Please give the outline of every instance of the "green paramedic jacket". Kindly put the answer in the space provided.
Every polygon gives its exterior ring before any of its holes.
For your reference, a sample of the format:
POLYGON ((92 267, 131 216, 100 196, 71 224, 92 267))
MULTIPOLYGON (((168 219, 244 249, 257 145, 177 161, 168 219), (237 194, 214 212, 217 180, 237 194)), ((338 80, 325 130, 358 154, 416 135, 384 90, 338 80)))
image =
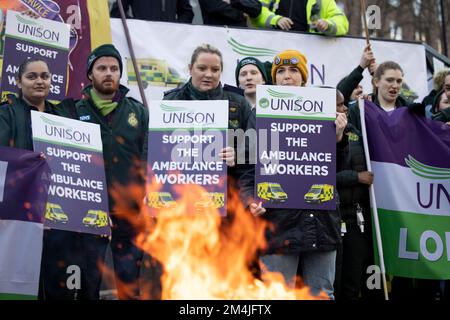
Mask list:
MULTIPOLYGON (((325 35, 334 36, 342 36, 347 34, 349 29, 349 23, 346 16, 336 4, 335 0, 308 0, 307 5, 307 24, 311 26, 311 22, 320 19, 327 21, 330 27, 324 33, 325 35), (312 15, 312 9, 315 4, 318 5, 320 14, 319 17, 312 15)), ((263 6, 260 14, 258 17, 251 19, 251 23, 256 27, 276 27, 278 21, 283 17, 276 14, 280 0, 259 0, 263 6)), ((310 33, 316 33, 318 32, 312 29, 311 28, 310 33)))
MULTIPOLYGON (((31 110, 39 111, 38 109, 29 105, 21 98, 17 97, 14 95, 8 95, 6 101, 0 104, 0 146, 6 146, 33 151, 32 131, 31 124, 31 110)), ((48 101, 45 101, 45 113, 55 114, 55 106, 48 101)))

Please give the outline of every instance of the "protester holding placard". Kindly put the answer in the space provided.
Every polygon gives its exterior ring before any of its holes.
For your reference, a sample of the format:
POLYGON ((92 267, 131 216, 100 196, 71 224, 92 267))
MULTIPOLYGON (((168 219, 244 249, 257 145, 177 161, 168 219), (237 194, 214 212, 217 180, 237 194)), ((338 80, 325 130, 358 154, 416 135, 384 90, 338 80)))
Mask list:
POLYGON ((89 56, 87 62, 87 75, 92 84, 85 87, 83 91, 83 99, 71 106, 66 102, 66 116, 75 117, 82 121, 99 124, 101 128, 103 147, 103 153, 108 191, 109 205, 112 222, 112 232, 111 247, 119 299, 138 299, 140 294, 138 284, 139 272, 143 254, 142 250, 135 245, 133 241, 138 231, 134 223, 139 219, 141 206, 145 195, 145 172, 146 168, 149 114, 146 107, 138 101, 126 96, 128 89, 120 84, 120 79, 123 69, 121 55, 113 45, 108 44, 97 47, 89 56))
MULTIPOLYGON (((33 146, 31 122, 31 110, 54 114, 58 113, 55 106, 46 99, 50 92, 51 74, 48 66, 45 61, 38 59, 30 59, 25 61, 20 65, 16 78, 19 93, 18 97, 9 94, 8 100, 0 106, 0 145, 13 147, 22 149, 33 150, 33 146)), ((40 299, 74 299, 75 290, 69 290, 66 286, 68 275, 66 271, 69 265, 79 265, 78 257, 74 249, 77 245, 77 238, 81 236, 77 233, 53 229, 44 230, 42 260, 41 264, 40 299)), ((97 287, 90 291, 95 281, 92 277, 95 272, 86 272, 87 280, 91 285, 83 287, 77 294, 82 297, 93 299, 98 298, 100 281, 97 277, 97 287)), ((92 237, 88 242, 92 244, 96 240, 92 237)), ((89 244, 84 251, 90 250, 89 244)), ((84 269, 82 275, 84 280, 84 269)))
MULTIPOLYGON (((221 52, 207 43, 196 48, 193 53, 189 67, 191 78, 187 83, 180 88, 173 89, 165 93, 164 100, 229 100, 229 129, 237 130, 239 129, 246 130, 255 128, 255 117, 251 110, 251 106, 242 95, 241 89, 226 85, 222 87, 220 80, 223 69, 223 61, 221 52)), ((229 164, 236 153, 237 157, 237 165, 228 168, 228 176, 233 181, 228 181, 229 190, 238 190, 242 201, 246 207, 253 197, 253 184, 254 166, 249 164, 248 153, 249 145, 242 146, 238 146, 235 141, 229 141, 229 144, 233 145, 234 149, 229 147, 224 149, 222 153, 222 157, 229 164)))
MULTIPOLYGON (((311 288, 313 294, 317 295, 321 292, 325 292, 330 299, 334 299, 334 287, 336 250, 341 241, 340 234, 340 214, 335 210, 293 209, 260 209, 260 204, 253 203, 249 206, 253 214, 261 217, 273 225, 272 229, 266 232, 268 247, 261 260, 268 271, 281 272, 290 285, 295 285, 295 277, 299 268, 302 279, 306 285, 311 288)), ((286 50, 275 56, 272 69, 272 78, 275 84, 281 86, 305 86, 308 78, 307 60, 305 56, 296 50, 286 50)), ((340 113, 335 121, 337 142, 342 139, 343 131, 347 123, 345 115, 340 113)))

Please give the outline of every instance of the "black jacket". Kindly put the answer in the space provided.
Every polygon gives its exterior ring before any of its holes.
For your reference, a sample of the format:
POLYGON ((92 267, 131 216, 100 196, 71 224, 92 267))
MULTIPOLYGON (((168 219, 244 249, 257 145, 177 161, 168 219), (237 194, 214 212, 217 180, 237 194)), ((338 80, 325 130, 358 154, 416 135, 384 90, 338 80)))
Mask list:
POLYGON ((292 30, 294 31, 309 32, 309 26, 307 20, 307 4, 308 0, 281 0, 279 4, 278 10, 276 10, 276 14, 285 17, 289 17, 294 23, 292 30))
POLYGON ((205 25, 215 25, 240 26, 244 27, 247 26, 246 20, 244 13, 248 14, 250 17, 255 18, 260 14, 262 7, 261 3, 256 0, 231 0, 229 5, 222 0, 199 0, 202 13, 203 21, 205 25))
MULTIPOLYGON (((31 123, 31 110, 39 111, 38 109, 27 104, 24 100, 13 95, 9 95, 7 101, 0 104, 0 146, 8 146, 33 151, 33 147, 31 123)), ((55 106, 46 100, 44 113, 48 113, 55 114, 55 106)))
POLYGON ((360 66, 358 65, 352 72, 340 81, 337 85, 337 89, 340 90, 344 97, 344 102, 346 106, 348 106, 352 92, 359 84, 362 81, 364 69, 360 66))
MULTIPOLYGON (((191 23, 193 19, 194 14, 191 6, 189 0, 122 0, 125 12, 128 12, 129 7, 131 6, 133 17, 137 19, 155 21, 178 22, 183 23, 191 23)), ((117 3, 114 4, 111 10, 110 16, 116 18, 120 18, 120 12, 117 3)))
POLYGON ((266 238, 268 243, 268 247, 265 254, 278 254, 297 255, 302 252, 309 251, 331 251, 336 250, 338 245, 341 243, 340 226, 341 218, 338 210, 319 211, 313 210, 291 209, 267 209, 267 212, 262 216, 273 227, 266 230, 266 238))
MULTIPOLYGON (((220 85, 215 89, 205 92, 201 92, 195 89, 190 81, 181 87, 165 92, 164 96, 164 100, 229 100, 229 123, 228 128, 236 130, 241 129, 245 131, 251 129, 255 129, 256 123, 255 114, 251 111, 251 107, 244 97, 241 89, 226 85, 223 87, 220 85)), ((249 148, 248 141, 245 141, 245 146, 238 146, 236 138, 232 143, 229 138, 229 143, 233 145, 238 158, 242 156, 241 151, 245 152, 245 164, 238 164, 233 167, 228 167, 228 186, 229 191, 238 189, 241 200, 247 207, 253 199, 255 166, 249 160, 249 148)))
POLYGON ((439 91, 432 89, 429 94, 425 97, 423 98, 422 103, 423 106, 432 105, 436 96, 437 95, 439 91))
POLYGON ((367 171, 362 135, 350 122, 344 132, 344 137, 341 147, 337 148, 337 189, 339 194, 340 204, 340 211, 343 219, 348 224, 350 219, 355 221, 356 211, 356 204, 360 204, 364 213, 368 214, 370 205, 369 200, 369 186, 359 183, 358 178, 358 172, 367 171))
MULTIPOLYGON (((268 246, 264 254, 276 254, 297 255, 302 252, 309 251, 331 251, 336 250, 341 241, 341 234, 340 230, 341 220, 341 215, 339 209, 339 195, 335 192, 337 210, 316 210, 294 209, 269 209, 261 216, 269 223, 270 228, 266 229, 266 238, 268 246)), ((338 143, 338 149, 345 147, 338 143)))

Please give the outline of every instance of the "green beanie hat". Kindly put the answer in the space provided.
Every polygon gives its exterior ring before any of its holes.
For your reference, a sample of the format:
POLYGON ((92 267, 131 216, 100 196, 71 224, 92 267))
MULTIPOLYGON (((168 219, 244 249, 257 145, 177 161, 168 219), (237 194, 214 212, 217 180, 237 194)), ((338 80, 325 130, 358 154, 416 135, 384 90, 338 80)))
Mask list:
POLYGON ((249 65, 254 65, 258 68, 261 73, 263 78, 267 85, 267 76, 264 64, 259 60, 257 58, 251 57, 246 57, 239 61, 237 65, 235 72, 236 82, 237 86, 239 86, 239 77, 240 69, 245 66, 251 64, 249 65))
POLYGON ((123 70, 122 59, 120 54, 118 50, 111 44, 104 44, 94 49, 88 57, 87 64, 87 76, 91 72, 94 64, 96 60, 102 57, 113 57, 117 59, 119 64, 120 72, 121 76, 123 70))

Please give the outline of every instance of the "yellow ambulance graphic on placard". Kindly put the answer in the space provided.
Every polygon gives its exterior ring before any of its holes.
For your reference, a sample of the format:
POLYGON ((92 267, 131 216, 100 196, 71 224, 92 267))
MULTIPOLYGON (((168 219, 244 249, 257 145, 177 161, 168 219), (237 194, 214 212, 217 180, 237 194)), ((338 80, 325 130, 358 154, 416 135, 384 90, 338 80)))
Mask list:
POLYGON ((45 219, 46 219, 53 222, 60 223, 64 223, 64 224, 68 222, 68 217, 63 211, 60 205, 48 202, 47 202, 45 215, 45 219))
POLYGON ((333 185, 323 184, 313 184, 310 189, 305 195, 304 198, 306 203, 317 204, 332 200, 334 197, 334 187, 333 185))
POLYGON ((279 183, 267 182, 262 182, 257 185, 257 193, 258 197, 264 200, 269 201, 275 203, 281 203, 285 202, 288 198, 286 192, 282 189, 280 184, 279 183))
MULTIPOLYGON (((141 79, 145 90, 149 86, 147 85, 176 87, 176 86, 185 82, 185 81, 175 69, 169 66, 165 60, 153 59, 136 59, 141 79)), ((127 58, 127 75, 129 84, 137 84, 137 79, 131 59, 127 58)))
POLYGON ((201 210, 209 208, 213 208, 218 209, 223 207, 224 205, 224 201, 225 197, 224 193, 210 192, 209 193, 205 193, 201 198, 201 199, 194 204, 194 206, 197 210, 201 210))
POLYGON ((101 210, 89 210, 86 216, 83 218, 82 223, 87 227, 95 227, 99 228, 106 227, 109 225, 109 221, 108 216, 106 212, 101 210))
POLYGON ((147 203, 150 208, 171 208, 176 207, 176 203, 173 198, 170 192, 150 192, 147 196, 147 203))

